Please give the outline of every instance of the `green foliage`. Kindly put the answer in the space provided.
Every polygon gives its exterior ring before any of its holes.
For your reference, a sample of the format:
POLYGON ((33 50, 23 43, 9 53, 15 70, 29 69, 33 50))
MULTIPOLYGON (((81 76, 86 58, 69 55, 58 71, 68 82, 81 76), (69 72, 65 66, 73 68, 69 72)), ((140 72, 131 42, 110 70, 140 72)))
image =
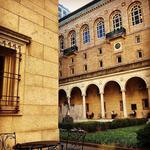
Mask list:
POLYGON ((112 129, 124 127, 133 126, 138 125, 145 124, 147 120, 145 119, 117 119, 110 122, 99 122, 95 121, 85 122, 74 123, 72 122, 67 122, 61 123, 59 124, 59 128, 66 129, 77 128, 82 129, 88 132, 104 131, 108 129, 112 129))
POLYGON ((145 146, 150 146, 150 123, 149 123, 147 124, 146 124, 144 128, 143 128, 138 131, 137 132, 137 137, 138 143, 139 145, 144 147, 145 146))
POLYGON ((138 119, 140 118, 134 119, 130 119, 126 118, 128 119, 116 119, 111 122, 110 128, 112 129, 124 127, 132 126, 145 124, 147 120, 147 119, 144 118, 140 119, 142 118, 138 119))
POLYGON ((73 118, 71 116, 67 115, 63 118, 63 121, 61 122, 66 123, 73 123, 73 118))
MULTIPOLYGON (((144 126, 133 126, 135 127, 130 127, 115 129, 111 129, 104 131, 100 131, 91 133, 87 133, 86 137, 85 138, 85 142, 92 143, 101 144, 114 145, 122 147, 130 148, 133 147, 131 148, 137 147, 137 140, 136 136, 137 136, 136 132, 144 126)), ((61 138, 62 139, 67 139, 67 134, 63 132, 60 132, 61 138)), ((72 139, 68 138, 70 139, 68 140, 74 140, 72 139)))

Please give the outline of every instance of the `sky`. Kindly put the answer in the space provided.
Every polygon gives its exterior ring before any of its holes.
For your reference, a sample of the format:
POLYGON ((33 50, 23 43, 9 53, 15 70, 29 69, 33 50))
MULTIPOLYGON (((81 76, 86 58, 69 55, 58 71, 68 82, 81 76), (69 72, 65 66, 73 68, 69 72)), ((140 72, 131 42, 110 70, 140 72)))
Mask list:
POLYGON ((79 8, 88 3, 92 1, 93 0, 59 0, 60 5, 61 4, 70 10, 71 12, 79 8))

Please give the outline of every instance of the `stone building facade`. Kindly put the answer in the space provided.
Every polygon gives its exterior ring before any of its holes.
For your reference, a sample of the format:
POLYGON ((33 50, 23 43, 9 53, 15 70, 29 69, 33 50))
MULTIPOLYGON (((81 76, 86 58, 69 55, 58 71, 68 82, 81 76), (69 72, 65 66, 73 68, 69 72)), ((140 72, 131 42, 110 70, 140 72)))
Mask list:
POLYGON ((58 82, 58 0, 0 0, 0 70, 0 133, 7 133, 16 132, 17 143, 26 142, 46 140, 59 140, 58 119, 58 82))
POLYGON ((60 83, 59 96, 60 118, 64 116, 66 112, 66 107, 67 99, 70 106, 70 113, 76 120, 86 118, 86 113, 94 113, 94 119, 103 118, 111 118, 111 112, 114 111, 117 115, 118 118, 128 118, 134 109, 138 118, 145 117, 150 110, 150 47, 149 43, 150 29, 150 0, 95 0, 65 17, 59 20, 60 35, 59 36, 60 51, 59 64, 60 62, 59 71, 60 83))

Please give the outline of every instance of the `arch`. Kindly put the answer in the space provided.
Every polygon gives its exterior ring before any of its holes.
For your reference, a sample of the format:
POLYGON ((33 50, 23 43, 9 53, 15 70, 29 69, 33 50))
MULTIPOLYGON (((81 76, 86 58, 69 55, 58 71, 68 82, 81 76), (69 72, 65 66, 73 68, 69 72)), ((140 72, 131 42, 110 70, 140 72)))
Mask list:
POLYGON ((112 80, 109 81, 104 84, 104 100, 105 98, 104 106, 106 114, 106 118, 112 118, 112 112, 114 112, 119 118, 123 117, 123 106, 122 108, 123 104, 122 106, 123 103, 122 98, 121 87, 119 83, 119 82, 112 80))
POLYGON ((134 78, 139 78, 141 79, 145 82, 147 89, 149 85, 148 82, 144 77, 136 75, 137 76, 134 75, 132 76, 131 76, 125 80, 123 88, 126 89, 127 82, 131 79, 134 78))
POLYGON ((116 82, 120 87, 121 90, 121 86, 122 87, 120 82, 117 80, 113 80, 115 79, 104 82, 102 89, 104 93, 104 90, 106 86, 109 82, 116 82))
POLYGON ((99 87, 95 84, 90 84, 87 86, 86 93, 86 113, 89 114, 93 114, 93 117, 96 118, 99 116, 100 116, 101 112, 101 107, 100 98, 100 94, 99 87))
POLYGON ((126 97, 127 111, 130 116, 132 111, 136 111, 136 117, 140 118, 146 116, 146 114, 147 114, 149 110, 148 91, 146 83, 144 79, 140 77, 134 76, 135 77, 130 77, 126 82, 125 86, 126 90, 126 97))
POLYGON ((72 92, 75 88, 80 90, 80 91, 82 95, 82 91, 80 87, 76 86, 75 86, 71 88, 70 91, 70 96, 72 92))
POLYGON ((89 86, 94 85, 99 89, 99 94, 100 92, 100 90, 98 84, 94 83, 92 83, 88 84, 85 88, 85 95, 86 93, 86 92, 89 86))
POLYGON ((101 16, 100 18, 97 18, 94 23, 94 27, 96 30, 97 38, 103 38, 105 35, 105 27, 104 20, 101 16))
POLYGON ((134 25, 132 26, 139 24, 143 22, 143 18, 142 7, 142 3, 140 1, 136 1, 132 3, 131 3, 128 8, 128 14, 130 18, 129 21, 130 19, 130 24, 134 25))
POLYGON ((116 10, 112 12, 110 16, 110 20, 108 21, 110 21, 111 29, 114 30, 120 29, 122 26, 122 20, 121 11, 120 10, 116 10))
POLYGON ((76 45, 76 31, 75 30, 71 30, 68 35, 69 46, 72 47, 76 45))
POLYGON ((124 88, 125 87, 126 90, 126 87, 129 81, 134 78, 138 78, 144 81, 144 82, 147 88, 148 86, 147 79, 146 81, 143 77, 137 76, 133 76, 131 77, 127 79, 126 78, 125 84, 124 88))
POLYGON ((88 24, 84 24, 81 28, 81 32, 82 36, 81 35, 83 43, 84 44, 91 42, 90 41, 90 32, 89 25, 88 24))

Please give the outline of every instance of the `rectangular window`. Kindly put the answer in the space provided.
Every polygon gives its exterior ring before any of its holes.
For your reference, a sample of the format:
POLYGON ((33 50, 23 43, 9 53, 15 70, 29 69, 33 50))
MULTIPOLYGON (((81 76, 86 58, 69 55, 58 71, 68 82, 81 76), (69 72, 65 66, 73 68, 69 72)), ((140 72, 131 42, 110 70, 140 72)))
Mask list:
POLYGON ((71 62, 73 63, 74 62, 74 58, 71 58, 71 62))
POLYGON ((143 56, 142 51, 140 50, 137 51, 138 55, 138 58, 142 58, 143 56))
POLYGON ((117 56, 117 62, 120 63, 122 62, 122 60, 121 56, 117 56))
POLYGON ((140 43, 141 41, 140 35, 136 35, 138 36, 135 36, 135 41, 136 43, 140 43))
POLYGON ((123 111, 123 101, 121 99, 120 104, 120 111, 123 111))
POLYGON ((99 52, 99 54, 102 54, 102 48, 98 48, 99 52))
POLYGON ((87 59, 87 53, 83 53, 84 57, 84 59, 87 59))
POLYGON ((74 72, 74 68, 71 68, 71 73, 73 76, 74 72))
POLYGON ((142 99, 142 102, 143 110, 148 109, 149 109, 149 103, 148 99, 142 99))
POLYGON ((137 110, 137 105, 135 104, 131 104, 131 110, 137 110))
POLYGON ((100 61, 99 62, 100 67, 103 67, 103 61, 102 60, 100 61))
POLYGON ((17 113, 19 110, 19 98, 18 94, 19 88, 20 75, 19 73, 20 69, 21 53, 17 53, 16 50, 13 50, 9 48, 6 48, 2 46, 0 46, 0 113, 17 113))
POLYGON ((87 71, 87 65, 84 65, 84 71, 87 71))

